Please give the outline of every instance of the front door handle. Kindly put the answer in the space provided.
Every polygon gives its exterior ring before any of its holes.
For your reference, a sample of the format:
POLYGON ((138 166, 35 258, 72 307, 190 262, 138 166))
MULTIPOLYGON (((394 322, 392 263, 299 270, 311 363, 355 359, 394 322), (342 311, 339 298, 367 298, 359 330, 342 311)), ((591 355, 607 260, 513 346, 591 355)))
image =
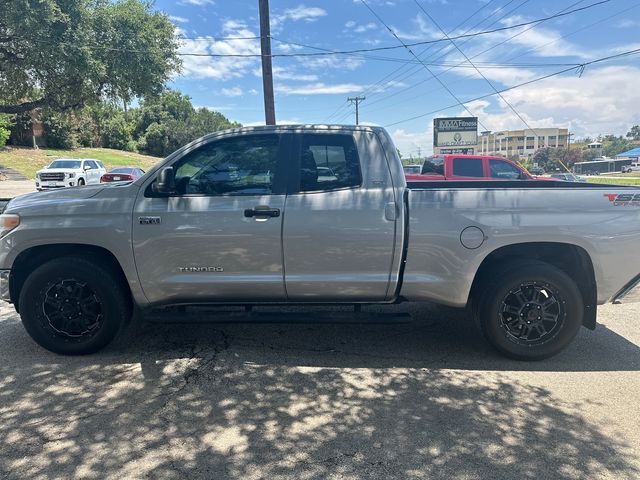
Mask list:
POLYGON ((244 209, 244 216, 248 218, 255 217, 280 217, 280 209, 276 208, 272 208, 268 206, 257 206, 252 209, 244 209))

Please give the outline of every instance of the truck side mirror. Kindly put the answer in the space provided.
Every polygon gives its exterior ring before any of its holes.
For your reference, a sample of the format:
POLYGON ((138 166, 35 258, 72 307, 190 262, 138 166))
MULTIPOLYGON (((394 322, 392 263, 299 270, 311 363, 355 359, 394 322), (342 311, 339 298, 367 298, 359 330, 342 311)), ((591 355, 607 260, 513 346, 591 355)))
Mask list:
POLYGON ((164 194, 170 194, 175 192, 175 176, 174 172, 173 167, 166 167, 161 170, 153 187, 154 192, 164 194))

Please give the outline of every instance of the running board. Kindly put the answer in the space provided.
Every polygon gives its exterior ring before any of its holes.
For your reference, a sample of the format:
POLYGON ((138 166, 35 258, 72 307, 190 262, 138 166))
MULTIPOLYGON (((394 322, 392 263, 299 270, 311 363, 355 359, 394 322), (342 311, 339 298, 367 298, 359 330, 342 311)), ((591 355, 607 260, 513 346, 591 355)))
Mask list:
POLYGON ((145 320, 153 323, 174 324, 217 323, 289 323, 312 324, 374 324, 407 323, 411 321, 410 313, 389 313, 342 311, 302 312, 263 312, 251 310, 245 311, 236 311, 219 311, 215 312, 209 311, 192 312, 168 311, 152 311, 142 315, 145 320))

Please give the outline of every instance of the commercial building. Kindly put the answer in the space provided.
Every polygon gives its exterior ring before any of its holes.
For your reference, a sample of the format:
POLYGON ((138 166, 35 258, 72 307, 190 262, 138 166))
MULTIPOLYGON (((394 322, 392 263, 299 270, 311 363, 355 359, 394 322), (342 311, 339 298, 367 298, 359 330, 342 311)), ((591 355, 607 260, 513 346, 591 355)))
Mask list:
POLYGON ((488 155, 494 155, 532 157, 536 150, 547 147, 556 148, 567 148, 569 143, 569 131, 565 128, 537 128, 533 130, 528 129, 496 132, 484 131, 478 138, 478 144, 475 149, 477 154, 488 155))
POLYGON ((616 157, 618 159, 629 159, 633 161, 634 162, 638 162, 640 159, 640 147, 638 147, 627 151, 619 153, 616 157))

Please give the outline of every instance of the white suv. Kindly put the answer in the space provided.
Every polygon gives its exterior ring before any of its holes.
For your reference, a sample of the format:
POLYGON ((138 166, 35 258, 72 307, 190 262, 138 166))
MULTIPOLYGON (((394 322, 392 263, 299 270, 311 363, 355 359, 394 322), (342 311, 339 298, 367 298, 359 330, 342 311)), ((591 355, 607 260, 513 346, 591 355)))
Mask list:
POLYGON ((106 169, 100 161, 93 159, 60 159, 53 161, 47 168, 37 171, 35 179, 35 183, 38 190, 76 186, 81 186, 87 184, 95 184, 100 183, 101 176, 106 173, 106 169))
POLYGON ((634 171, 640 171, 640 163, 636 163, 628 165, 622 167, 622 173, 630 173, 634 171))

